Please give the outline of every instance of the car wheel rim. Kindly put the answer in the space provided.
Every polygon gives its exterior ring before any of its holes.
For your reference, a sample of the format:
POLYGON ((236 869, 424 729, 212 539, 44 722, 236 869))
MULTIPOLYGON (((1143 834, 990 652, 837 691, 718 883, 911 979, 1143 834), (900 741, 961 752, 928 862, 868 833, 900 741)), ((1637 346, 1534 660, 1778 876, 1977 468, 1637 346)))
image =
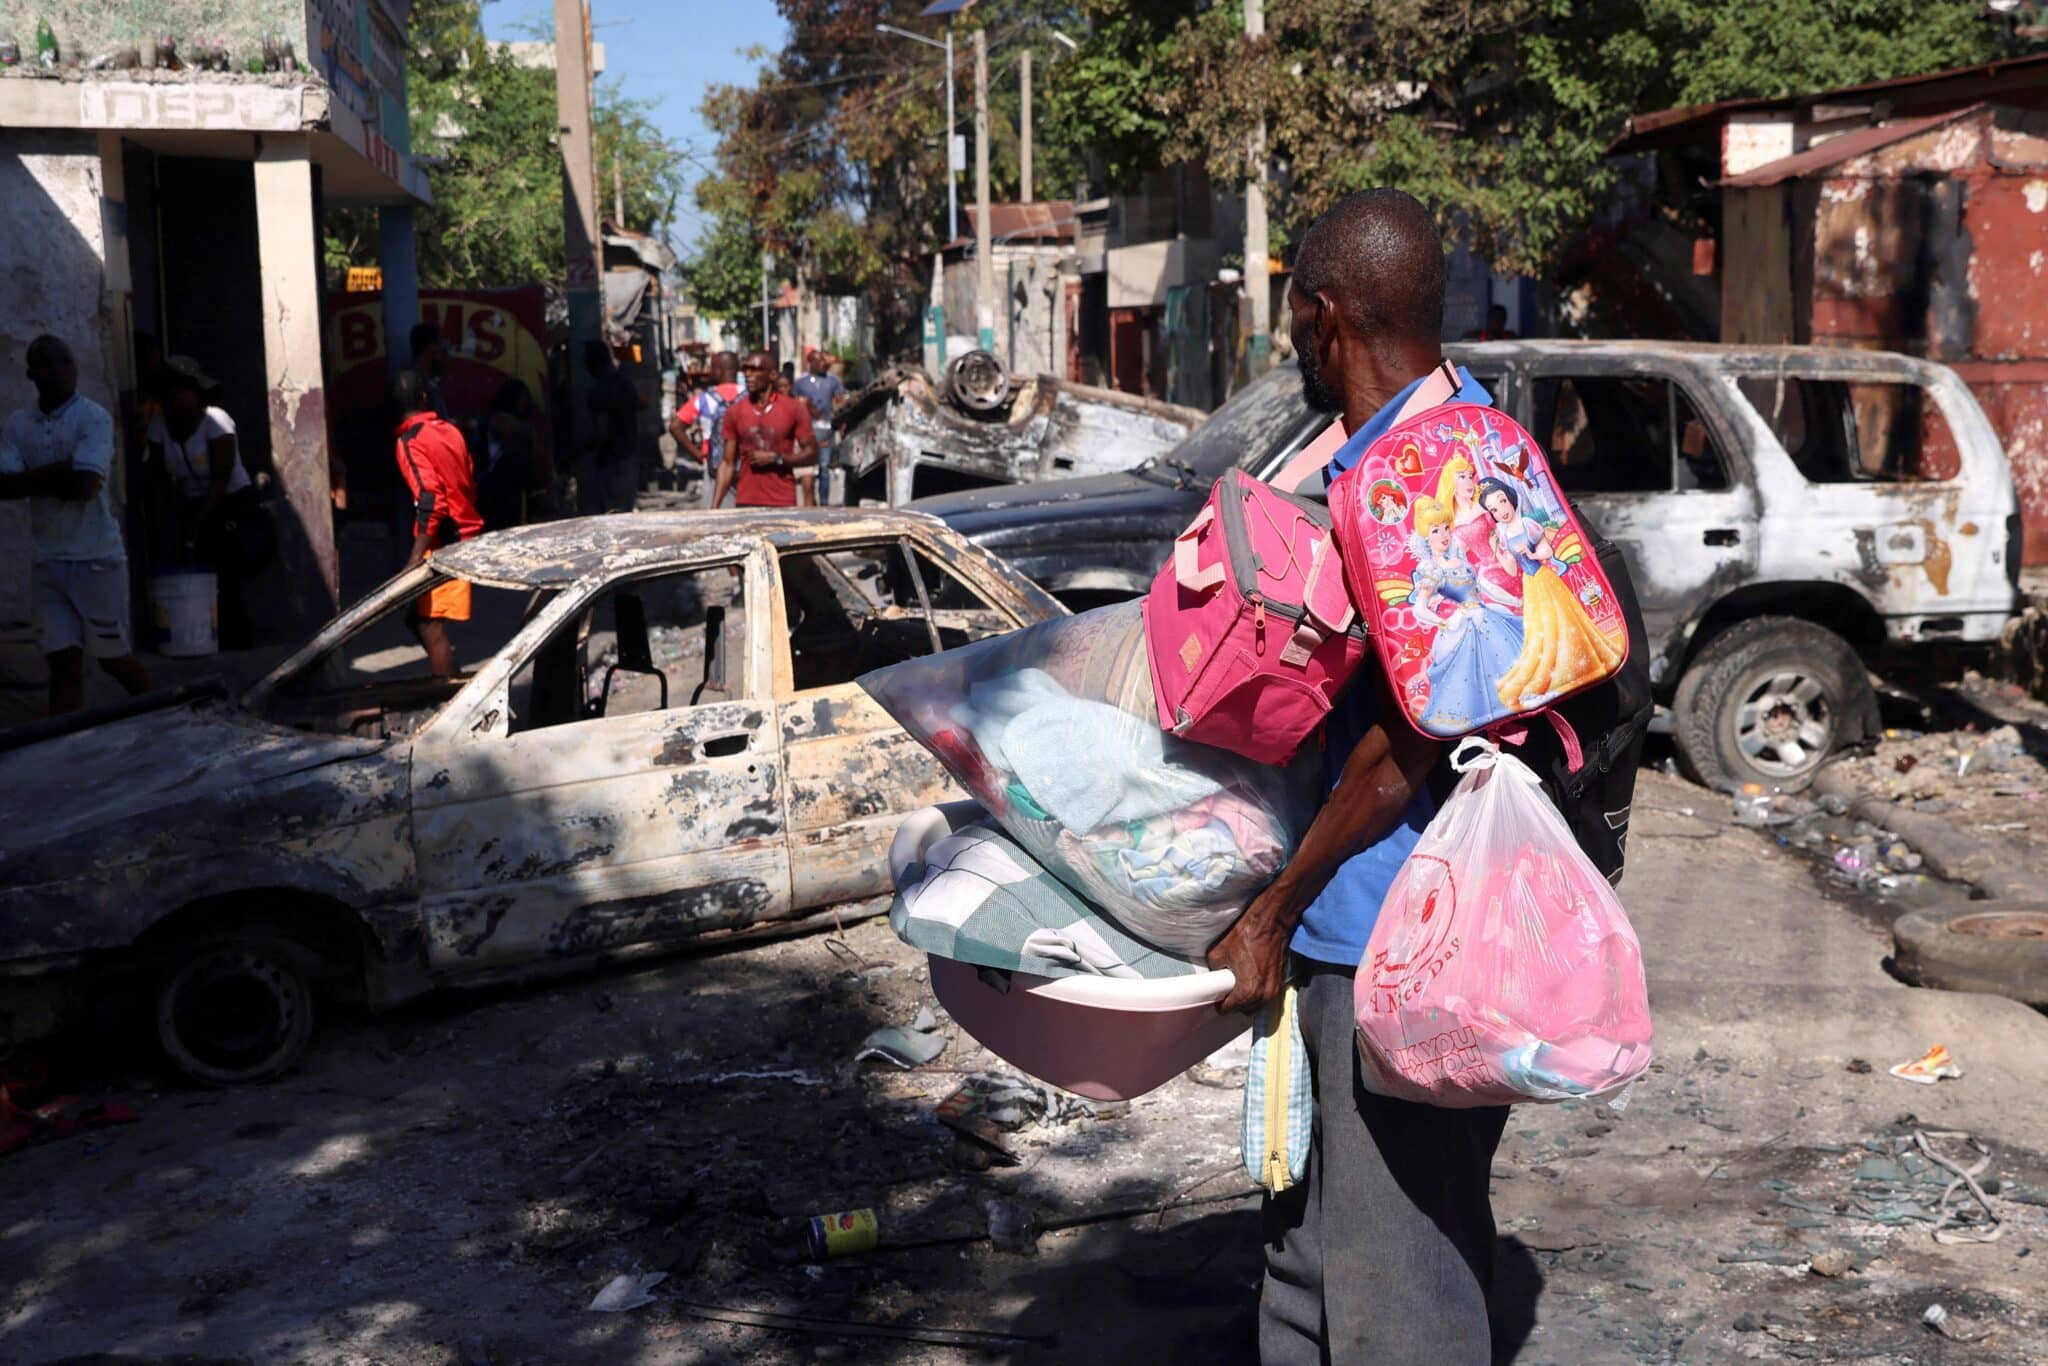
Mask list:
POLYGON ((2048 912, 1996 912, 1974 914, 1960 917, 1950 922, 1950 932, 1988 939, 2048 941, 2048 912))
POLYGON ((1782 670, 1755 679, 1741 695, 1735 714, 1736 744, 1748 763, 1768 776, 1795 777, 1817 766, 1832 749, 1834 717, 1825 688, 1819 681, 1797 670, 1782 670))
POLYGON ((170 1023, 179 1045, 195 1064, 218 1076, 231 1077, 259 1070, 277 1056, 291 1035, 297 1013, 296 995, 286 972, 260 955, 234 952, 206 956, 191 963, 176 984, 168 1004, 170 1023))

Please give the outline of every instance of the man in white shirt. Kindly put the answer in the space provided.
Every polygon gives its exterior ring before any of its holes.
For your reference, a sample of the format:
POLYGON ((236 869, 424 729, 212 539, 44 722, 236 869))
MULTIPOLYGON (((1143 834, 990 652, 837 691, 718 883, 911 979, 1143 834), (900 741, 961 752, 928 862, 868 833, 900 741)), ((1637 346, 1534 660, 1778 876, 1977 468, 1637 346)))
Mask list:
POLYGON ((125 550, 107 486, 113 453, 113 423, 106 409, 77 393, 77 364, 67 343, 46 334, 35 339, 27 349, 27 373, 38 394, 36 405, 13 412, 0 429, 0 498, 29 498, 33 547, 35 603, 50 674, 50 713, 79 710, 84 700, 84 658, 89 653, 133 696, 150 688, 148 673, 129 646, 125 550))

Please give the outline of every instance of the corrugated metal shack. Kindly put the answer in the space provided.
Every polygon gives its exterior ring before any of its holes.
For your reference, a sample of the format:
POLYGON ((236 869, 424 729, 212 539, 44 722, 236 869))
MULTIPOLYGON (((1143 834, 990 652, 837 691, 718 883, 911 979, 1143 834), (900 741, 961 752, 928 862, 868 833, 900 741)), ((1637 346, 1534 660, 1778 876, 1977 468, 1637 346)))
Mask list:
MULTIPOLYGON (((2025 563, 2048 564, 2048 55, 2023 60, 1781 99, 1733 101, 1638 116, 1615 151, 1656 153, 1660 197, 1668 209, 1690 202, 1719 231, 1694 268, 1717 277, 1721 301, 1719 339, 1725 342, 1799 343, 1892 349, 1940 360, 1954 368, 1976 394, 2004 444, 2025 513, 2025 563)), ((1913 468, 1888 473, 1946 478, 1954 470, 1946 430, 1925 428, 1913 468)))

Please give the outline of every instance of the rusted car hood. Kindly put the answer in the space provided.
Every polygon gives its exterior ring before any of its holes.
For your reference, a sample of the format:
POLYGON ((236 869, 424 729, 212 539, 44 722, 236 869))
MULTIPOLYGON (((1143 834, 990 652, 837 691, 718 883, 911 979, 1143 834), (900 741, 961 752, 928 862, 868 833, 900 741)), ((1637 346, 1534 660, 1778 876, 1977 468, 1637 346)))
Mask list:
POLYGON ((263 783, 324 764, 376 752, 387 742, 307 734, 272 726, 224 703, 208 703, 129 716, 0 754, 0 884, 13 882, 21 860, 94 829, 131 827, 173 805, 218 811, 222 799, 240 791, 251 794, 263 783))

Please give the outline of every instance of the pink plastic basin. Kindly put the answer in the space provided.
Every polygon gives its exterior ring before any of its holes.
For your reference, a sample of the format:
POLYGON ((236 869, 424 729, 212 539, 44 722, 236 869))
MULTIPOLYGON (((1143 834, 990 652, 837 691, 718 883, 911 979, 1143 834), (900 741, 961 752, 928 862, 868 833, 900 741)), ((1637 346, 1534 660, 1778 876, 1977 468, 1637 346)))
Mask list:
MULTIPOLYGON (((1016 972, 1007 994, 982 981, 977 966, 928 954, 933 993, 959 1026, 991 1051, 1033 1077, 1091 1099, 1120 1101, 1156 1089, 1250 1027, 1251 1017, 1241 1012, 1220 1016, 1214 1007, 1235 985, 1231 972, 1215 970, 1171 978, 1135 979, 1082 975, 1052 978, 1016 972)), ((934 843, 986 816, 979 804, 964 801, 923 808, 906 817, 892 843, 889 862, 897 886, 934 843)))
POLYGON ((1132 1098, 1158 1088, 1251 1026, 1251 1018, 1242 1012, 1221 1015, 1214 1008, 1235 982, 1230 971, 1211 971, 1180 977, 1141 980, 1085 976, 1052 978, 1016 973, 1006 994, 983 982, 975 965, 928 955, 933 992, 956 1022, 988 1049, 1031 1076, 1087 1098, 1108 1101, 1132 1098))

